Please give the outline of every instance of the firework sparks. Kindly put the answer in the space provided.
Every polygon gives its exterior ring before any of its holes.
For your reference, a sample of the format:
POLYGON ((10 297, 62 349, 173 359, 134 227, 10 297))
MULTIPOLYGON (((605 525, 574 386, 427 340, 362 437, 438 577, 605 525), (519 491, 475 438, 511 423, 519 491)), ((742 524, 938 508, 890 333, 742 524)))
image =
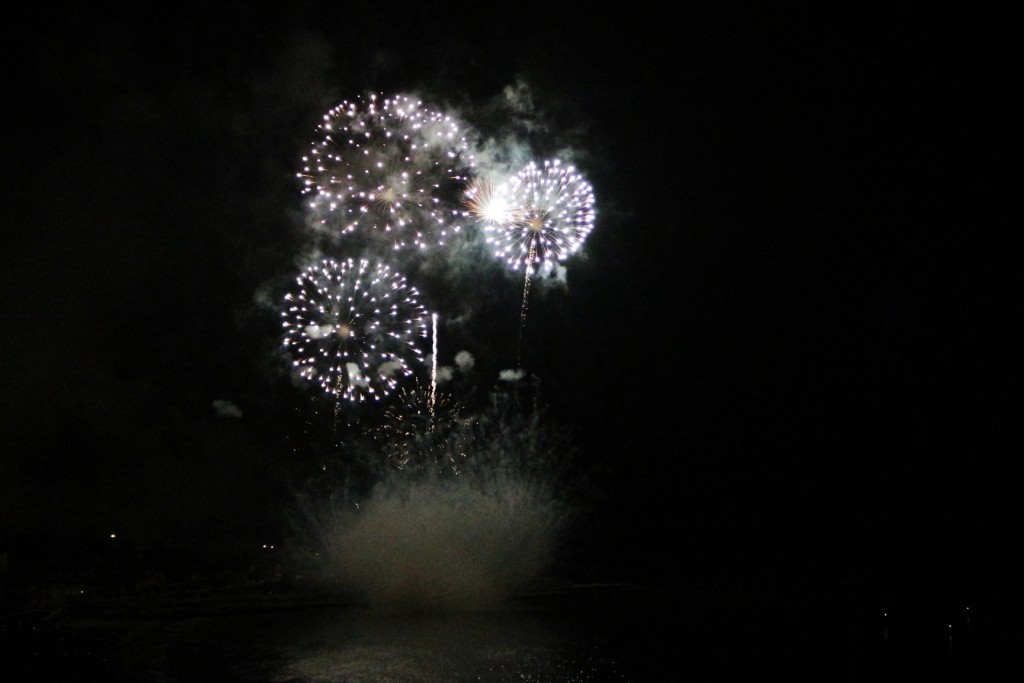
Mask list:
POLYGON ((328 112, 317 130, 318 134, 297 175, 303 181, 303 194, 310 196, 308 205, 319 224, 338 227, 341 234, 357 233, 381 241, 394 248, 413 247, 421 249, 442 244, 458 233, 467 214, 459 204, 476 165, 459 125, 453 117, 424 107, 419 100, 401 95, 386 99, 372 95, 352 102, 345 101, 328 112))
POLYGON ((510 198, 502 186, 496 184, 493 180, 480 178, 472 182, 467 191, 464 200, 464 204, 470 213, 486 225, 501 226, 510 226, 519 222, 522 213, 519 207, 513 205, 510 198))
POLYGON ((395 388, 398 376, 412 374, 407 359, 422 360, 422 353, 416 345, 418 338, 425 338, 427 314, 418 301, 418 291, 407 284, 404 278, 383 264, 361 261, 325 259, 304 271, 296 280, 297 290, 285 295, 285 310, 281 312, 284 331, 284 347, 293 357, 292 363, 304 379, 318 384, 324 391, 341 399, 358 402, 384 397, 395 388))
POLYGON ((371 436, 383 450, 386 457, 400 468, 440 467, 458 474, 467 453, 470 435, 465 426, 473 421, 461 417, 462 405, 446 393, 437 393, 435 388, 425 389, 417 383, 415 387, 398 391, 385 411, 381 424, 371 431, 371 436))
POLYGON ((595 217, 593 192, 589 183, 570 165, 563 165, 559 160, 547 160, 541 168, 531 162, 515 176, 497 189, 482 186, 471 188, 468 198, 473 213, 482 219, 487 240, 497 255, 515 269, 522 267, 529 271, 546 261, 563 261, 579 250, 592 229, 595 217))

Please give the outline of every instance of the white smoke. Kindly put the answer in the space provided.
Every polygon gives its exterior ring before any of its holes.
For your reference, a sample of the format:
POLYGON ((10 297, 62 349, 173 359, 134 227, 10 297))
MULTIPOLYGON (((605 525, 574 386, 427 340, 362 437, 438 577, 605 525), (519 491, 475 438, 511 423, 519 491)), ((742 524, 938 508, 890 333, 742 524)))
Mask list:
POLYGON ((536 265, 536 269, 531 278, 531 282, 537 286, 543 288, 551 288, 566 289, 568 284, 567 281, 567 267, 561 263, 555 260, 545 260, 536 265))
POLYGON ((369 386, 369 379, 362 372, 358 364, 353 362, 347 362, 345 365, 349 381, 349 385, 353 387, 359 387, 364 388, 369 386))
POLYGON ((468 373, 473 367, 475 363, 475 359, 471 353, 465 350, 461 350, 455 356, 454 361, 461 373, 468 373))
POLYGON ((512 382, 516 382, 522 379, 526 374, 525 370, 519 369, 506 369, 499 372, 499 378, 501 381, 512 382))
POLYGON ((393 608, 447 610, 480 609, 501 601, 529 580, 536 578, 549 566, 561 518, 561 506, 550 496, 510 478, 492 489, 465 477, 448 480, 432 479, 410 486, 381 483, 364 503, 328 519, 323 539, 326 552, 327 582, 364 597, 373 604, 393 608))
POLYGON ((454 368, 451 366, 437 366, 436 379, 439 384, 442 384, 452 380, 454 376, 454 368))
POLYGON ((402 363, 395 361, 386 361, 379 366, 378 370, 383 376, 388 377, 392 376, 396 373, 401 371, 403 367, 402 363))
MULTIPOLYGON (((523 415, 502 413, 508 402, 497 401, 495 410, 458 423, 429 448, 439 464, 455 457, 461 463, 457 472, 428 465, 379 471, 369 488, 337 488, 328 498, 300 498, 302 537, 292 556, 305 576, 326 586, 366 600, 373 606, 394 609, 447 611, 488 608, 515 594, 549 570, 576 515, 573 488, 578 479, 568 479, 572 449, 566 432, 545 426, 539 414, 523 415)), ((427 442, 439 434, 431 425, 423 424, 420 437, 427 442)), ((347 457, 360 456, 360 445, 355 441, 347 457)))
POLYGON ((334 330, 333 326, 329 325, 317 326, 319 325, 309 325, 304 328, 305 334, 311 339, 317 340, 331 335, 334 330))
POLYGON ((241 418, 243 414, 240 408, 235 404, 228 400, 217 399, 212 402, 212 405, 218 417, 223 418, 241 418))

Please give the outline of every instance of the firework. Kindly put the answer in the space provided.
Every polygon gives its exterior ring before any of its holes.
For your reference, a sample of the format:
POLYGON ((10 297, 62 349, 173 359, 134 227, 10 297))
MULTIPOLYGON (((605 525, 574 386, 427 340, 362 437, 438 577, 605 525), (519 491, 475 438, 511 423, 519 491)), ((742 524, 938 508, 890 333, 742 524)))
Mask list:
POLYGON ((594 221, 594 196, 590 184, 571 166, 554 159, 545 161, 540 169, 533 161, 507 182, 498 186, 486 180, 475 181, 467 191, 464 200, 469 212, 482 222, 486 239, 497 255, 515 269, 523 267, 525 273, 521 308, 517 350, 517 365, 521 362, 522 338, 526 320, 532 272, 539 267, 553 267, 555 262, 564 260, 577 251, 592 229, 594 221))
POLYGON ((510 203, 511 199, 505 191, 503 186, 490 179, 478 178, 472 182, 466 192, 464 203, 470 213, 487 226, 510 226, 515 224, 520 220, 521 210, 510 203))
POLYGON ((570 165, 563 165, 559 160, 547 160, 541 168, 531 162, 510 180, 496 189, 486 184, 473 185, 467 193, 467 202, 472 213, 482 220, 487 240, 497 255, 515 269, 523 267, 529 272, 543 262, 562 261, 577 251, 592 229, 595 217, 593 192, 589 183, 570 165))
POLYGON ((436 402, 437 382, 437 356, 438 352, 437 323, 438 317, 435 312, 431 317, 431 342, 432 346, 431 361, 431 385, 428 403, 429 411, 432 418, 434 414, 434 407, 436 402))
POLYGON ((467 214, 460 202, 473 172, 474 160, 458 123, 453 117, 424 107, 419 100, 401 95, 386 99, 373 95, 351 102, 345 101, 325 114, 309 153, 302 158, 301 178, 308 205, 317 223, 337 228, 343 234, 355 233, 397 249, 405 247, 425 248, 443 244, 458 232, 467 214))
POLYGON ((418 291, 385 264, 361 261, 325 259, 304 271, 296 280, 297 289, 285 296, 285 310, 281 313, 284 330, 283 345, 293 358, 292 364, 303 378, 318 385, 326 392, 339 398, 359 402, 369 399, 379 399, 395 389, 397 377, 412 374, 407 359, 423 360, 416 341, 427 336, 427 313, 418 302, 418 291))
POLYGON ((371 431, 372 438, 383 451, 387 458, 400 468, 415 468, 436 467, 440 469, 448 469, 457 474, 466 456, 470 436, 466 426, 473 420, 461 417, 462 405, 446 393, 438 393, 434 387, 427 389, 417 383, 414 387, 399 390, 385 411, 381 424, 371 431))

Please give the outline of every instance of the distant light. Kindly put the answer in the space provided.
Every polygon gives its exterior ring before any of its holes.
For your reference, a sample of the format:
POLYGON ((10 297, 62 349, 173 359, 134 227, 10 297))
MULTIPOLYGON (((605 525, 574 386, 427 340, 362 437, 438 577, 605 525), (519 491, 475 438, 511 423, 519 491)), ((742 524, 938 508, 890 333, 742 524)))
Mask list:
POLYGON ((112 539, 116 538, 116 533, 111 533, 110 536, 111 540, 112 539))

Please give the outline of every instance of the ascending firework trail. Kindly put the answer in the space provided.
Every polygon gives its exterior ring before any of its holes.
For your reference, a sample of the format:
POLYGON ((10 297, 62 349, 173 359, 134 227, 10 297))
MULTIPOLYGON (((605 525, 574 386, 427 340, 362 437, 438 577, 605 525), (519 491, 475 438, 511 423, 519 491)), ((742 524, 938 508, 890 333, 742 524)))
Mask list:
POLYGON ((437 313, 431 315, 432 325, 432 344, 431 367, 431 385, 428 405, 430 416, 433 420, 434 414, 434 408, 436 400, 437 380, 437 355, 438 351, 437 336, 437 313))

